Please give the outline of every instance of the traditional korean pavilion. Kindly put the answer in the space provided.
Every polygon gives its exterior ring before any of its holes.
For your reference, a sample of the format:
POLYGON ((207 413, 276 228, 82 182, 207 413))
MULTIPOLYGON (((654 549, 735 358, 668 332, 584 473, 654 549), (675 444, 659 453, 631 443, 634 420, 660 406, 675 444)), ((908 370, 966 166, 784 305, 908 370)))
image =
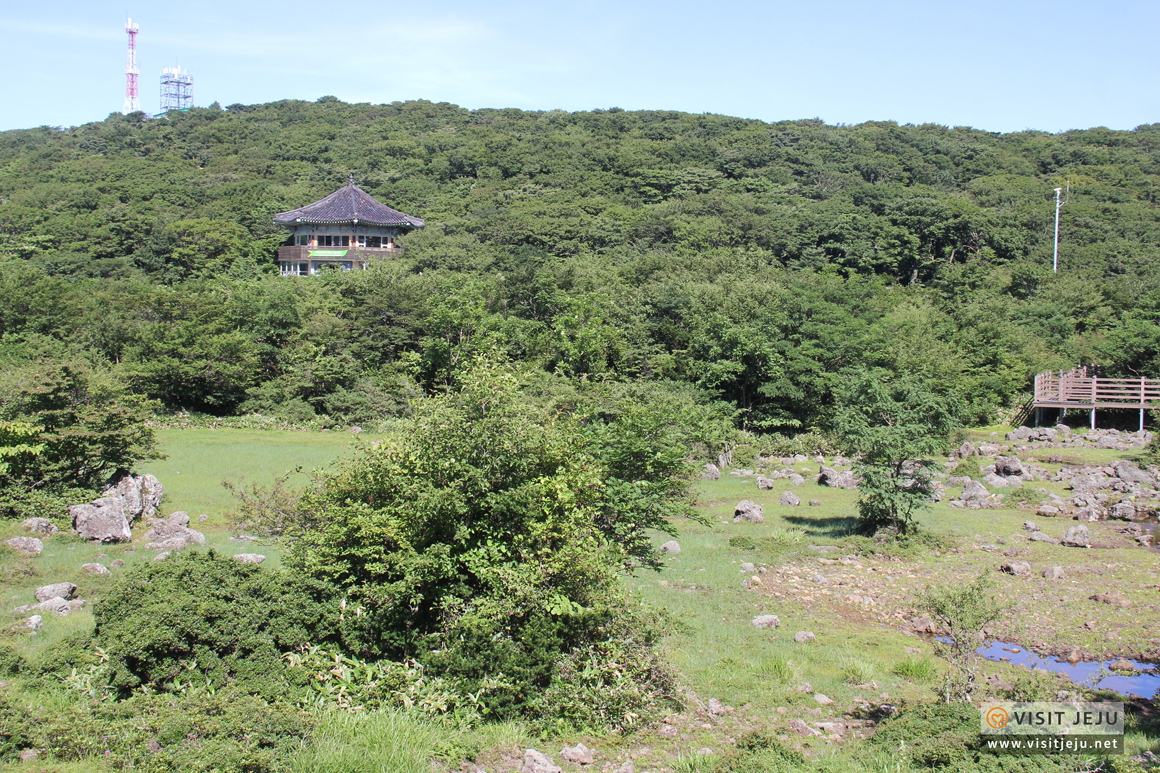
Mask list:
POLYGON ((322 199, 297 209, 276 214, 273 223, 292 229, 290 244, 279 248, 278 257, 282 275, 313 275, 327 269, 362 270, 375 258, 403 251, 396 244, 397 237, 425 226, 424 220, 410 216, 384 205, 357 186, 352 174, 346 186, 322 199))

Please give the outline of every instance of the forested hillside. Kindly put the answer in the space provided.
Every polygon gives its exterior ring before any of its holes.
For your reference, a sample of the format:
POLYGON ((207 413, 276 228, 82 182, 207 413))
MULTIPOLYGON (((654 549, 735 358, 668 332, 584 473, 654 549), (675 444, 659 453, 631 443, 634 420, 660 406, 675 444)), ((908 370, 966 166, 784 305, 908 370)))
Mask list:
POLYGON ((1160 123, 1125 131, 996 134, 934 125, 781 123, 671 112, 469 110, 425 102, 350 105, 328 98, 194 110, 144 122, 138 113, 66 130, 43 128, 0 133, 0 329, 5 367, 52 358, 110 371, 119 383, 168 407, 222 414, 245 412, 352 423, 405 412, 407 397, 451 383, 476 353, 495 351, 562 377, 655 382, 730 406, 745 429, 788 432, 831 425, 834 396, 850 369, 864 366, 917 375, 956 399, 964 421, 985 422, 1019 401, 1034 372, 1091 362, 1115 374, 1160 376, 1160 123), (427 220, 428 228, 405 238, 406 253, 369 271, 300 278, 279 278, 274 253, 286 236, 271 223, 272 215, 316 200, 340 187, 351 173, 363 188, 390 206, 427 220), (1059 275, 1051 275, 1054 190, 1071 179, 1071 197, 1063 212, 1059 275))

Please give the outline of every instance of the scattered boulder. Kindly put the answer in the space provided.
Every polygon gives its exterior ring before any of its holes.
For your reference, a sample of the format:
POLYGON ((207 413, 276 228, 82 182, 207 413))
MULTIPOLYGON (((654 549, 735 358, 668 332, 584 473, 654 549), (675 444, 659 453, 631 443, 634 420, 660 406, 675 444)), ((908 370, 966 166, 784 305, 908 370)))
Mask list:
POLYGON ((123 567, 126 563, 121 559, 116 559, 109 565, 113 568, 117 568, 118 569, 123 567))
POLYGON ((169 557, 170 553, 169 551, 165 551, 156 555, 153 559, 155 561, 165 560, 169 557))
POLYGON ((710 715, 717 716, 733 713, 733 707, 723 704, 723 702, 716 698, 710 698, 706 705, 706 709, 710 715))
POLYGON ((29 617, 25 622, 25 626, 32 631, 38 631, 42 629, 43 625, 43 615, 35 614, 29 617))
POLYGON ((1132 662, 1125 658, 1121 657, 1109 664, 1109 669, 1114 672, 1123 673, 1135 673, 1135 668, 1132 662))
POLYGON ((58 596, 46 599, 37 603, 15 608, 14 613, 18 615, 33 613, 51 612, 57 616, 66 616, 74 610, 84 606, 85 601, 80 599, 66 599, 58 596))
POLYGON ((779 500, 779 504, 783 506, 790 506, 795 507, 799 506, 801 502, 800 498, 793 494, 793 492, 785 491, 779 500))
POLYGON ((563 773, 561 768, 555 764, 550 758, 538 751, 533 749, 527 749, 525 753, 523 765, 519 773, 563 773))
POLYGON ((742 573, 751 574, 756 571, 755 565, 751 562, 745 562, 741 564, 740 570, 742 573))
POLYGON ((1035 514, 1045 517, 1055 517, 1061 514, 1061 509, 1053 505, 1047 504, 1041 504, 1035 514))
POLYGON ((120 474, 109 480, 103 498, 118 497, 122 502, 122 508, 130 523, 139 518, 149 519, 155 516, 163 495, 164 487, 153 475, 120 474))
POLYGON ((703 466, 703 479, 708 480, 720 480, 720 469, 715 465, 710 463, 703 466))
POLYGON ((360 426, 355 425, 347 429, 348 433, 353 434, 360 434, 364 431, 360 426))
POLYGON ((815 634, 809 631, 798 631, 794 636, 794 642, 801 644, 813 642, 817 639, 816 638, 815 634))
POLYGON ((1043 570, 1042 575, 1045 579, 1056 580, 1065 578, 1065 572, 1062 566, 1054 566, 1043 570))
POLYGON ((39 750, 32 748, 21 750, 18 755, 18 758, 21 763, 29 763, 38 760, 39 756, 39 750))
POLYGON ((840 472, 830 467, 822 466, 819 474, 816 479, 819 484, 835 488, 850 489, 857 489, 857 480, 851 471, 845 470, 840 472))
POLYGON ((1041 542, 1051 544, 1060 544, 1060 540, 1045 534, 1039 530, 1028 534, 1028 541, 1041 542))
POLYGON ((583 765, 588 765, 592 764, 594 760, 593 751, 587 747, 583 743, 579 743, 573 747, 566 747, 561 751, 560 756, 567 761, 583 765))
POLYGON ((819 731, 811 727, 802 720, 798 718, 793 718, 788 721, 788 726, 791 731, 800 736, 807 737, 820 735, 819 731))
POLYGON ((1022 463, 1018 457, 1012 456, 1010 457, 999 457, 995 463, 995 472, 999 475, 1006 477, 1015 476, 1020 476, 1025 472, 1022 463))
POLYGON ((763 510, 761 506, 749 500, 742 500, 735 506, 735 513, 733 521, 738 522, 745 521, 753 523, 764 523, 764 519, 763 510))
POLYGON ((207 519, 209 518, 207 514, 202 514, 197 517, 197 522, 200 523, 204 523, 209 520, 207 519))
POLYGON ((1064 546, 1077 547, 1090 547, 1090 539, 1089 528, 1085 525, 1080 524, 1069 528, 1061 542, 1064 546))
POLYGON ((1035 522, 1029 521, 1025 521, 1023 524, 1023 530, 1030 532, 1036 532, 1041 531, 1039 527, 1035 522))
POLYGON ((938 626, 933 619, 926 615, 922 615, 911 618, 911 630, 917 633, 937 633, 939 630, 938 626))
POLYGON ((1029 563, 1021 561, 1012 561, 1000 567, 1000 571, 1019 577, 1031 575, 1032 568, 1029 563))
POLYGON ((1137 515, 1137 508, 1131 501, 1121 501, 1111 508, 1109 515, 1113 519, 1130 521, 1135 519, 1137 515))
POLYGON ((1126 461, 1120 461, 1114 466, 1115 474, 1120 480, 1133 483, 1138 483, 1143 486, 1154 487, 1157 482, 1155 477, 1149 473, 1142 470, 1126 461))
POLYGON ((41 554, 43 550, 43 544, 40 539, 31 537, 15 537, 7 540, 5 543, 19 554, 26 556, 37 556, 41 554))
POLYGON ((173 513, 168 519, 152 519, 146 522, 149 527, 142 538, 147 542, 146 549, 169 550, 180 550, 190 545, 205 545, 205 534, 188 528, 189 515, 181 511, 173 513))
POLYGON ((70 505, 67 510, 73 523, 73 527, 82 538, 102 542, 123 542, 131 540, 130 520, 124 505, 124 499, 119 496, 109 496, 96 499, 90 504, 70 505))
POLYGON ((1131 602, 1125 598, 1121 592, 1113 589, 1114 590, 1095 594, 1089 598, 1090 600, 1116 607, 1125 608, 1131 606, 1131 602))
POLYGON ((972 479, 968 476, 952 476, 946 481, 946 485, 950 487, 964 486, 971 482, 972 479))
POLYGON ((81 566, 82 573, 95 576, 111 574, 110 570, 102 564, 98 563, 86 563, 81 566))
POLYGON ((960 498, 965 502, 984 500, 990 496, 990 493, 984 485, 976 481, 972 480, 964 485, 964 489, 960 498))
POLYGON ((831 705, 835 702, 830 698, 824 694, 818 693, 813 696, 814 701, 823 706, 831 705))
POLYGON ((780 625, 780 621, 777 615, 761 615, 754 618, 751 622, 754 627, 758 629, 778 628, 780 625))
POLYGON ((816 500, 809 500, 808 505, 812 507, 817 506, 821 506, 821 502, 822 501, 814 499, 816 500))
POLYGON ((801 486, 805 484, 805 478, 799 474, 793 473, 788 476, 788 480, 791 486, 801 486))
POLYGON ((22 526, 30 532, 38 534, 51 535, 56 534, 59 530, 52 522, 45 518, 36 517, 26 519, 22 522, 22 526))
MULTIPOLYGON (((982 483, 993 488, 1000 487, 998 488, 1012 486, 1013 484, 1012 480, 992 472, 984 476, 982 480, 982 483)), ((1022 483, 1020 480, 1019 484, 1021 487, 1022 483)))
POLYGON ((679 543, 674 540, 670 540, 660 546, 659 551, 662 553, 677 555, 681 553, 681 549, 679 543))
POLYGON ((34 591, 34 595, 38 602, 44 602, 53 598, 72 599, 78 586, 70 582, 60 582, 39 587, 34 591))
POLYGON ((964 459, 978 454, 978 450, 975 444, 970 441, 965 441, 959 448, 957 453, 959 458, 964 459))

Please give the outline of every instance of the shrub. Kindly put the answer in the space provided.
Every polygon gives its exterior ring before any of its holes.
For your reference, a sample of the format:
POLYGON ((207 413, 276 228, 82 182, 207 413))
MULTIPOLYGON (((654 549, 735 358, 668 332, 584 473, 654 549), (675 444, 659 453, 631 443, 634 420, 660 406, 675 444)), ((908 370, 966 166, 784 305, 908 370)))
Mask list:
MULTIPOLYGON (((657 559, 647 529, 667 528, 666 515, 680 508, 673 501, 684 493, 687 451, 646 404, 630 400, 599 417, 548 413, 521 395, 515 375, 485 362, 461 378, 459 391, 420 402, 397 446, 375 446, 321 478, 303 493, 300 508, 313 519, 285 532, 290 541, 289 560, 296 567, 345 588, 362 611, 349 628, 359 657, 397 661, 414 658, 439 677, 468 685, 493 718, 543 714, 538 698, 551 690, 568 706, 564 680, 583 672, 578 689, 600 692, 613 673, 588 678, 586 668, 610 669, 618 664, 601 648, 629 640, 638 665, 619 672, 646 692, 663 682, 659 660, 651 652, 656 636, 649 619, 621 596, 620 570, 657 559), (623 620, 632 620, 632 632, 617 627, 623 620)), ((614 726, 633 719, 616 711, 637 712, 633 699, 614 703, 602 720, 614 726)))
POLYGON ((945 676, 943 698, 947 702, 972 700, 976 679, 974 665, 976 658, 975 652, 984 628, 999 618, 1004 607, 994 596, 992 580, 986 572, 968 585, 951 585, 927 588, 920 597, 920 606, 934 616, 947 633, 947 639, 935 639, 935 652, 945 658, 950 666, 945 676))
POLYGON ((0 696, 0 752, 7 756, 21 748, 36 748, 49 758, 61 762, 91 761, 95 766, 163 772, 216 773, 222 771, 244 771, 248 773, 283 773, 295 759, 316 721, 310 713, 284 702, 271 702, 230 687, 216 691, 192 690, 185 693, 135 694, 125 701, 73 700, 66 702, 41 694, 21 706, 0 696))
POLYGON ((302 693, 306 675, 285 669, 281 655, 309 641, 324 643, 340 638, 335 589, 325 583, 287 573, 272 572, 210 553, 184 552, 137 567, 116 579, 95 610, 95 643, 109 655, 111 685, 124 692, 143 685, 171 691, 205 683, 218 687, 231 683, 267 697, 302 693))
POLYGON ((869 739, 868 745, 890 752, 894 759, 919 769, 930 769, 969 773, 1015 773, 1023 771, 1059 771, 1070 770, 1061 761, 1069 758, 1062 756, 1020 756, 995 754, 984 749, 981 733, 979 709, 969 703, 911 704, 900 713, 880 723, 876 734, 869 739))

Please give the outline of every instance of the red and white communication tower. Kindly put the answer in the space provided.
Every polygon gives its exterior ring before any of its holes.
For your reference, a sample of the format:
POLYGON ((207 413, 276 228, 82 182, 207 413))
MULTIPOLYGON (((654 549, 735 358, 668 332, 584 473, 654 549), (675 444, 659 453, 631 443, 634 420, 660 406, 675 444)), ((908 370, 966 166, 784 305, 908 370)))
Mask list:
POLYGON ((123 113, 126 114, 140 110, 140 105, 138 87, 138 79, 139 71, 136 60, 136 36, 138 32, 138 25, 133 23, 129 17, 125 29, 128 35, 128 53, 125 71, 126 77, 125 99, 123 113))

